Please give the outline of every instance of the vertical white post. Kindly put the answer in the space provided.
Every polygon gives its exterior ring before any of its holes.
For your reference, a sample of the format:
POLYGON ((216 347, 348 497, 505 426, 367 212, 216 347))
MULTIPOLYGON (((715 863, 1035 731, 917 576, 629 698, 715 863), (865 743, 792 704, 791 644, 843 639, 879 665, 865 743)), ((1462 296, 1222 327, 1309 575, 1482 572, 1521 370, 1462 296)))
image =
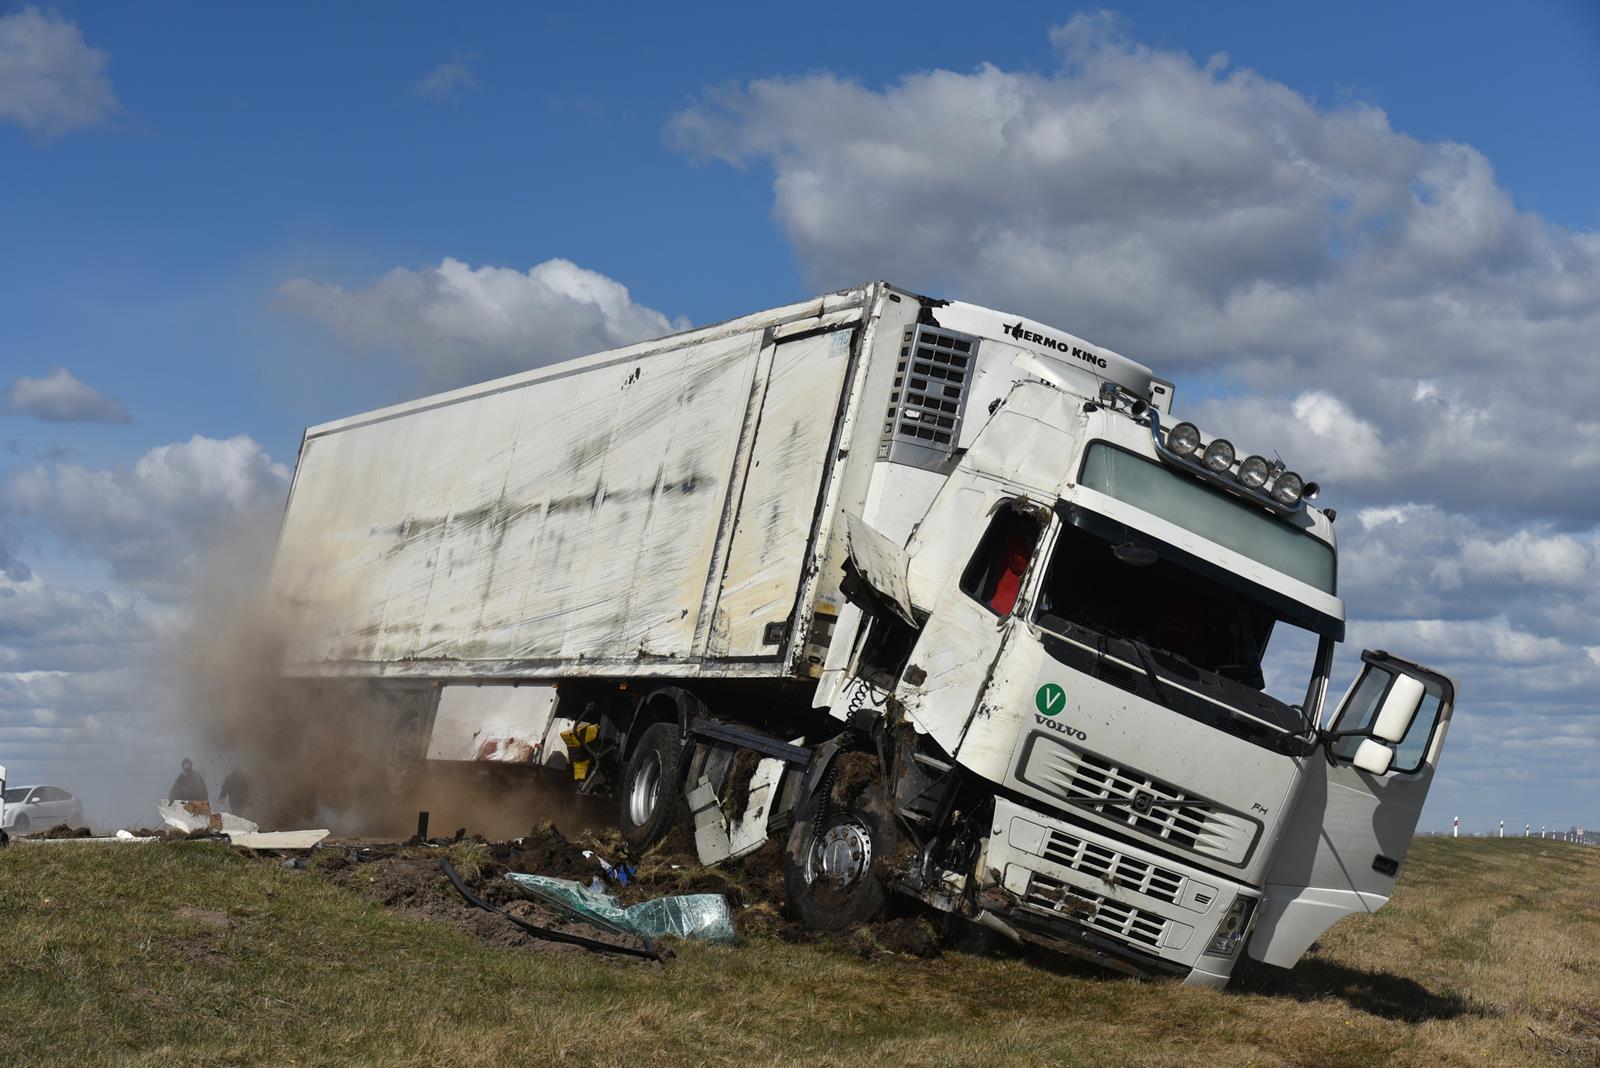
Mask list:
POLYGON ((1505 821, 1502 819, 1499 825, 1499 837, 1503 839, 1504 835, 1505 821))
POLYGON ((1459 837, 1459 815, 1453 818, 1452 837, 1459 837))
POLYGON ((1531 824, 1525 824, 1525 829, 1524 836, 1526 837, 1531 836, 1531 824))
POLYGON ((0 765, 0 827, 3 827, 4 821, 4 795, 6 775, 6 770, 4 765, 0 765))

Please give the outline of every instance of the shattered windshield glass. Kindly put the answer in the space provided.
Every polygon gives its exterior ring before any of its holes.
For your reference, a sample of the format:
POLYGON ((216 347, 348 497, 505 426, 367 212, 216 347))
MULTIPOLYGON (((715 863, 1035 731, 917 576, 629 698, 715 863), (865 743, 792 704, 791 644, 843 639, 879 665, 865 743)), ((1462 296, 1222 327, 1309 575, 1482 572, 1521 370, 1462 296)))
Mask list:
MULTIPOLYGON (((1180 553, 1115 543, 1070 521, 1063 524, 1039 594, 1034 620, 1040 627, 1069 640, 1086 672, 1132 689, 1148 687, 1152 698, 1171 707, 1177 703, 1174 686, 1227 706, 1283 731, 1300 731, 1305 720, 1291 705, 1301 701, 1314 668, 1316 636, 1283 620, 1273 609, 1240 589, 1186 566, 1180 553), (1288 670, 1277 655, 1265 671, 1269 652, 1281 646, 1295 654, 1298 670, 1288 670)), ((1062 655, 1074 655, 1064 645, 1062 655)))

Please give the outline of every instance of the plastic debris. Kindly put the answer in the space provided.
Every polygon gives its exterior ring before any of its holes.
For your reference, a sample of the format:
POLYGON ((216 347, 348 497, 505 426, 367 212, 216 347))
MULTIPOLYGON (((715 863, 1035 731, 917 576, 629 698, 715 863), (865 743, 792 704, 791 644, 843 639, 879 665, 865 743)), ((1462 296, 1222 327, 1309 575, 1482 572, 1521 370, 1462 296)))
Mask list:
POLYGON ((537 899, 576 919, 620 932, 648 937, 671 936, 729 943, 736 941, 729 904, 724 896, 716 894, 698 894, 667 896, 624 907, 610 894, 591 890, 574 881, 520 873, 507 873, 506 878, 537 899))
POLYGON ((233 814, 213 809, 207 802, 162 800, 158 805, 158 813, 166 824, 175 829, 191 833, 207 831, 249 833, 259 831, 258 824, 233 814))
POLYGON ((607 880, 626 887, 635 872, 635 866, 625 863, 613 865, 593 850, 583 850, 582 855, 587 859, 595 861, 602 869, 607 880))

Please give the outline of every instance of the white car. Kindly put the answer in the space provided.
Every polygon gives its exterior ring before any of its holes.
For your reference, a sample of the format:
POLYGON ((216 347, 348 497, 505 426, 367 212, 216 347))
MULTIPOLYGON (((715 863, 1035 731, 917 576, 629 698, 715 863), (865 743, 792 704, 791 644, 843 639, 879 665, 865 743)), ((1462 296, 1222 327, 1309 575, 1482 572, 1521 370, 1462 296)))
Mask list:
POLYGON ((0 811, 0 829, 15 834, 24 834, 48 829, 62 823, 77 827, 84 825, 84 813, 81 801, 68 791, 59 787, 44 785, 7 787, 3 794, 3 807, 0 811))

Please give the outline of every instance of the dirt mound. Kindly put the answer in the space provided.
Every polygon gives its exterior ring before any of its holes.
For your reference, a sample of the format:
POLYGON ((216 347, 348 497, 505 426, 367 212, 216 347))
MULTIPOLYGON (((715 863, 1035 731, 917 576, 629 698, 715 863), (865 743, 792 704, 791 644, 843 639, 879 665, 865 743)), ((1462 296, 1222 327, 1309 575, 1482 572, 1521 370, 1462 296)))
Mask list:
POLYGON ((907 957, 921 959, 936 959, 941 953, 941 940, 932 923, 924 917, 900 917, 854 928, 848 935, 850 947, 860 955, 869 959, 883 959, 893 957, 907 957))
POLYGON ((685 823, 675 827, 661 843, 634 857, 615 830, 585 832, 569 837, 546 821, 516 840, 492 842, 473 837, 431 839, 426 843, 355 843, 321 848, 311 857, 310 870, 356 890, 386 908, 420 914, 454 923, 495 945, 547 952, 582 952, 586 950, 533 936, 501 917, 469 906, 449 883, 437 861, 448 857, 472 892, 488 903, 540 925, 578 932, 607 941, 617 936, 573 922, 533 901, 504 875, 515 872, 600 884, 624 906, 670 895, 707 893, 724 895, 731 905, 736 930, 741 937, 774 938, 792 942, 829 942, 870 959, 901 958, 927 959, 940 955, 940 940, 934 925, 922 917, 898 917, 851 929, 843 935, 825 936, 804 927, 791 914, 786 900, 781 834, 745 857, 709 869, 698 862, 692 829, 685 823), (600 861, 632 871, 624 884, 610 879, 600 861))
POLYGON ((75 828, 65 822, 29 836, 38 839, 50 840, 79 839, 92 837, 89 827, 79 827, 75 828))

